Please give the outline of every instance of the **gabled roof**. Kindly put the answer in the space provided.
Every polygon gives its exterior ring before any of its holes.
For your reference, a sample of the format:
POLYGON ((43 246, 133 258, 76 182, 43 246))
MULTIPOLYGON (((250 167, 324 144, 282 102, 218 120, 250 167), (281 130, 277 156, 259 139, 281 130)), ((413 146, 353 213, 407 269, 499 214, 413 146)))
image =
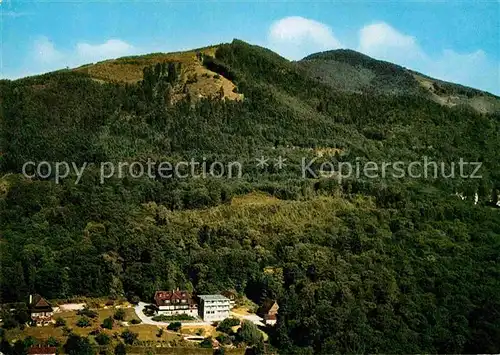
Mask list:
POLYGON ((56 354, 56 347, 50 347, 32 346, 34 347, 30 347, 27 351, 28 354, 34 354, 32 355, 39 354, 56 354))
POLYGON ((267 314, 276 304, 276 308, 280 308, 279 307, 276 301, 271 299, 266 299, 263 303, 259 308, 257 312, 259 314, 267 314))
POLYGON ((192 303, 192 299, 191 294, 187 291, 177 290, 173 290, 171 291, 156 291, 155 294, 154 298, 157 306, 162 306, 167 304, 174 303, 178 300, 180 301, 185 299, 188 303, 192 303))
POLYGON ((37 294, 33 295, 32 300, 29 306, 31 312, 38 312, 36 311, 43 312, 52 312, 53 310, 51 306, 41 295, 37 294))

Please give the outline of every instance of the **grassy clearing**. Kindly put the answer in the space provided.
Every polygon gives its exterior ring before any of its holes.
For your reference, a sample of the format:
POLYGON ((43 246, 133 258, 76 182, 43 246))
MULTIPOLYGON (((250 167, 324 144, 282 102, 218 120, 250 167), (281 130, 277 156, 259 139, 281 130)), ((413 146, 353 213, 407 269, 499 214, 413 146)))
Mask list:
POLYGON ((28 337, 33 337, 40 340, 46 340, 51 337, 53 337, 59 341, 65 341, 66 337, 63 333, 62 327, 57 328, 51 325, 52 326, 40 327, 26 327, 23 331, 17 328, 6 331, 5 337, 9 341, 14 341, 28 337))
MULTIPOLYGON (((266 203, 258 204, 237 202, 237 206, 229 205, 222 205, 208 209, 184 211, 165 212, 165 217, 170 221, 172 228, 178 231, 184 231, 188 233, 193 230, 206 226, 215 229, 237 229, 244 225, 258 239, 267 235, 272 231, 281 234, 285 234, 304 229, 311 225, 311 221, 315 221, 317 227, 337 225, 340 219, 335 215, 340 211, 351 210, 357 207, 368 208, 374 204, 368 198, 353 203, 338 197, 325 196, 306 201, 288 201, 280 200, 276 203, 266 203)), ((251 201, 256 198, 247 198, 251 201)))
POLYGON ((95 297, 78 296, 62 299, 50 299, 52 306, 84 303, 89 307, 93 309, 107 308, 109 307, 113 308, 115 306, 123 307, 127 307, 132 305, 124 298, 115 300, 111 300, 107 297, 95 297), (114 306, 106 306, 109 301, 113 302, 114 306))
MULTIPOLYGON (((142 347, 127 347, 127 354, 131 355, 136 354, 140 355, 147 354, 150 352, 153 353, 165 355, 213 355, 213 349, 198 348, 194 347, 158 347, 154 348, 142 347)), ((245 349, 241 348, 236 348, 232 349, 226 349, 224 354, 233 355, 241 355, 245 354, 245 349)))
POLYGON ((234 312, 235 314, 243 316, 252 314, 246 306, 242 306, 240 307, 236 307, 231 310, 231 312, 234 312))
POLYGON ((165 328, 161 337, 157 337, 159 327, 154 325, 138 324, 140 325, 132 325, 128 327, 129 330, 139 334, 138 339, 141 341, 170 341, 175 340, 179 341, 183 338, 178 334, 168 331, 165 328))
POLYGON ((185 326, 183 325, 181 329, 181 333, 187 335, 200 335, 206 337, 210 336, 215 337, 219 335, 220 334, 216 329, 215 327, 209 325, 205 326, 185 326))
MULTIPOLYGON (((66 322, 66 326, 72 329, 72 332, 81 336, 88 336, 90 332, 100 327, 105 318, 112 317, 116 309, 114 308, 97 309, 98 316, 94 319, 90 319, 91 323, 90 327, 77 327, 76 322, 82 317, 75 311, 71 311, 55 313, 54 318, 63 318, 66 322)), ((15 329, 7 331, 7 340, 13 340, 22 339, 26 337, 31 336, 41 340, 46 340, 52 336, 61 342, 66 341, 66 336, 63 331, 63 327, 56 327, 52 325, 41 327, 27 327, 23 330, 15 329)), ((139 333, 139 340, 158 340, 156 339, 157 326, 149 326, 155 328, 154 334, 150 329, 143 329, 140 333, 135 330, 132 331, 139 333)), ((111 336, 116 332, 120 333, 127 328, 120 323, 122 322, 116 320, 112 330, 105 329, 104 332, 111 336)), ((134 308, 124 308, 125 312, 125 322, 129 322, 133 319, 139 319, 135 313, 134 308)), ((129 329, 136 329, 136 327, 148 327, 148 325, 129 325, 129 329)), ((169 340, 166 336, 164 340, 169 340)))
POLYGON ((245 195, 237 196, 232 199, 231 204, 233 206, 258 205, 268 205, 281 203, 279 199, 271 195, 260 192, 252 192, 245 195))
MULTIPOLYGON (((75 311, 65 311, 67 312, 54 313, 54 319, 59 317, 64 319, 69 327, 76 327, 76 323, 81 316, 75 311)), ((118 308, 105 308, 101 309, 94 310, 99 314, 96 318, 92 319, 92 324, 100 325, 105 319, 109 317, 113 317, 114 314, 118 308)), ((129 322, 133 319, 139 320, 133 308, 122 308, 125 312, 125 321, 129 322)), ((118 323, 120 321, 115 321, 118 323)))
POLYGON ((193 98, 210 97, 218 97, 222 89, 225 99, 234 100, 241 100, 243 96, 235 92, 235 86, 233 82, 205 68, 197 57, 197 53, 200 52, 207 55, 214 56, 217 47, 208 47, 201 49, 183 52, 169 53, 155 53, 141 56, 125 57, 117 59, 104 61, 93 64, 84 65, 73 70, 88 74, 95 80, 102 82, 109 82, 136 83, 143 79, 143 68, 165 62, 177 62, 182 63, 182 70, 180 83, 177 88, 174 88, 174 101, 177 101, 185 97, 184 85, 193 98))

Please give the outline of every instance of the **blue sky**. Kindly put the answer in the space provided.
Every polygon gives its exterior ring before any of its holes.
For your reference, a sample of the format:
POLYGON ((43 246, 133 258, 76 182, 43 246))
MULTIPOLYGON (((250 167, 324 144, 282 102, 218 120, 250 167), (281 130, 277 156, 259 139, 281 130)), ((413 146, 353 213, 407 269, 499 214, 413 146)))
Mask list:
POLYGON ((164 51, 175 51, 230 41, 237 38, 268 47, 290 59, 298 59, 313 52, 337 48, 355 49, 377 58, 388 60, 439 78, 464 84, 500 94, 500 3, 496 1, 361 1, 273 1, 103 1, 30 1, 2 0, 0 4, 2 45, 1 78, 15 78, 125 55, 164 51))

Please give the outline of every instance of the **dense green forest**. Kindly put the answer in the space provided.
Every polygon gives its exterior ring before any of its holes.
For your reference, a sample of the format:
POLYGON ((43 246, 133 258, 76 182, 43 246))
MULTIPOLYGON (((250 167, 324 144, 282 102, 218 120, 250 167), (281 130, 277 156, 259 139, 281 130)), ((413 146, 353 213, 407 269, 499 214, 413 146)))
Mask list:
POLYGON ((181 79, 182 63, 161 63, 144 69, 144 79, 135 85, 96 81, 86 74, 67 70, 13 81, 1 81, 1 137, 0 184, 1 302, 23 302, 34 291, 50 299, 77 296, 136 296, 149 301, 155 290, 179 287, 203 294, 233 288, 259 304, 266 298, 277 298, 280 307, 277 324, 269 340, 282 354, 383 353, 500 353, 500 211, 495 205, 500 187, 500 113, 480 113, 466 105, 442 106, 416 90, 405 90, 412 80, 387 63, 374 65, 368 57, 358 57, 356 64, 375 68, 391 86, 402 85, 397 94, 374 91, 348 92, 318 80, 308 67, 287 61, 271 51, 236 40, 219 46, 214 56, 198 55, 205 67, 234 82, 245 100, 197 99, 189 96, 172 105, 172 89, 181 79), (334 157, 320 156, 316 162, 416 161, 425 156, 448 164, 462 159, 482 162, 481 179, 348 178, 341 181, 328 178, 303 178, 300 173, 301 158, 315 158, 320 149, 335 149, 334 157), (98 163, 105 161, 147 161, 148 157, 154 161, 241 161, 245 168, 241 178, 211 178, 113 177, 100 184, 98 163), (56 185, 53 177, 28 179, 19 174, 26 161, 92 163, 77 185, 73 174, 56 185), (255 167, 255 157, 287 157, 287 169, 255 167), (245 203, 249 195, 258 202, 245 203))

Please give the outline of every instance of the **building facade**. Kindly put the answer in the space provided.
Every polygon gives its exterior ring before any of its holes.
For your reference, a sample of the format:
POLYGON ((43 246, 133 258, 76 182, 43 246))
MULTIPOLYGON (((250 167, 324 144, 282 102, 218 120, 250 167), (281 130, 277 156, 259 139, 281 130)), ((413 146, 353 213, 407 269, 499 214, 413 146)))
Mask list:
POLYGON ((53 323, 53 309, 49 303, 41 296, 37 294, 29 296, 29 309, 32 321, 32 322, 38 326, 44 326, 53 323))
POLYGON ((200 301, 199 306, 199 314, 201 318, 205 321, 211 322, 216 321, 221 321, 229 317, 231 308, 230 301, 228 298, 221 295, 199 295, 198 297, 200 301))
POLYGON ((154 298, 156 307, 159 314, 170 316, 174 315, 183 314, 189 315, 195 317, 198 315, 198 307, 192 296, 189 292, 180 290, 173 290, 171 291, 156 291, 154 298))
POLYGON ((237 292, 233 290, 226 290, 220 293, 231 301, 230 302, 231 309, 235 307, 236 303, 237 296, 237 292))

